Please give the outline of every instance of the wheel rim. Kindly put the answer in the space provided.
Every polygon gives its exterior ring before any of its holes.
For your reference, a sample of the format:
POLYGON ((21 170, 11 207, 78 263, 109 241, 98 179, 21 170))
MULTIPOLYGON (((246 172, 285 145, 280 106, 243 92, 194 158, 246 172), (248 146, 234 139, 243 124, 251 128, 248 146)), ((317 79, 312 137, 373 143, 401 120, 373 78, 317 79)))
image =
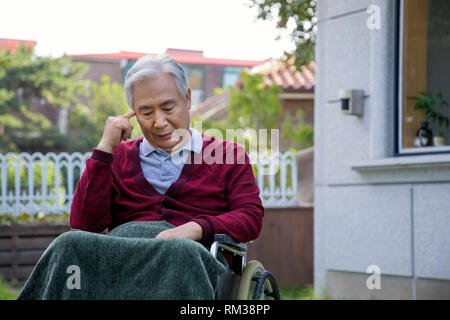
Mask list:
POLYGON ((237 300, 248 300, 248 295, 250 291, 254 285, 253 277, 261 275, 264 271, 264 266, 258 261, 253 260, 248 262, 244 269, 243 273, 240 280, 238 293, 237 300))
POLYGON ((252 300, 264 300, 272 298, 272 299, 279 300, 281 299, 278 286, 276 280, 271 272, 265 271, 260 275, 255 278, 256 282, 256 286, 253 295, 252 300))

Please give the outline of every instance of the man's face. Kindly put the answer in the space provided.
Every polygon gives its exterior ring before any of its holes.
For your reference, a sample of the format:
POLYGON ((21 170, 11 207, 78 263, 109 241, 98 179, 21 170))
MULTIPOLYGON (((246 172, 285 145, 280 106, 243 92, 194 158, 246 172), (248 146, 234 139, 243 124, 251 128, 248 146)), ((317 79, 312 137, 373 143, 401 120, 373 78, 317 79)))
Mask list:
POLYGON ((184 129, 189 130, 190 119, 189 114, 191 107, 191 92, 189 88, 187 95, 187 102, 181 97, 177 89, 173 76, 168 73, 161 73, 154 76, 135 83, 132 88, 133 94, 133 109, 136 113, 136 117, 144 136, 150 143, 153 147, 162 149, 170 154, 173 147, 179 143, 179 141, 171 141, 171 133, 177 129, 184 129))

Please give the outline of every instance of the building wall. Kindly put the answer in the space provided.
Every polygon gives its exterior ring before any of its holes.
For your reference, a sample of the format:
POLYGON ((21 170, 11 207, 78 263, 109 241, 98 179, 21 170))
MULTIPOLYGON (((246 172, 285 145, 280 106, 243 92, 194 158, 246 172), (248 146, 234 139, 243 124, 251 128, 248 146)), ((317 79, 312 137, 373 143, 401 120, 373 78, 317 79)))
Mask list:
MULTIPOLYGON (((286 119, 289 114, 293 120, 292 122, 295 127, 299 121, 296 117, 296 112, 300 109, 303 113, 303 120, 305 124, 314 126, 314 99, 287 99, 281 98, 281 103, 282 115, 280 123, 280 128, 286 119)), ((280 150, 286 150, 293 147, 292 142, 284 140, 282 136, 283 133, 281 128, 280 133, 280 140, 279 144, 280 150)))
POLYGON ((222 79, 224 67, 219 65, 205 65, 204 70, 203 94, 203 101, 210 97, 214 95, 214 89, 217 87, 222 87, 222 79))
MULTIPOLYGON (((78 62, 83 62, 89 64, 89 71, 85 74, 84 79, 89 79, 96 82, 100 82, 101 77, 106 74, 110 76, 111 80, 116 82, 123 83, 122 71, 119 60, 96 59, 94 58, 72 57, 73 61, 78 62)), ((214 95, 214 89, 217 87, 222 87, 222 81, 224 66, 220 65, 203 65, 204 69, 202 88, 203 89, 202 100, 203 101, 214 95)), ((132 64, 127 66, 125 72, 132 66, 132 64)))
POLYGON ((394 157, 394 112, 396 97, 395 85, 396 63, 395 33, 396 27, 396 0, 318 0, 319 27, 316 48, 315 131, 314 170, 315 187, 314 232, 314 282, 316 292, 338 298, 376 298, 397 299, 450 298, 450 196, 450 154, 394 157), (363 89, 365 94, 363 117, 347 115, 341 113, 338 93, 340 89, 363 89), (367 289, 366 282, 369 276, 367 270, 370 265, 379 266, 381 273, 381 289, 367 289), (376 5, 380 8, 381 28, 370 30, 366 23, 369 17, 367 10, 368 5, 376 5))
POLYGON ((89 79, 96 82, 100 82, 102 76, 106 74, 111 78, 111 81, 115 81, 121 83, 122 83, 122 72, 120 64, 120 61, 116 60, 97 59, 83 58, 72 57, 73 62, 83 62, 89 64, 89 71, 85 74, 84 79, 89 79))
MULTIPOLYGON (((283 119, 284 120, 288 114, 294 119, 296 114, 297 110, 302 110, 304 114, 303 115, 303 119, 305 124, 314 125, 314 99, 281 99, 283 119)), ((295 125, 298 121, 294 121, 295 125)))
MULTIPOLYGON (((89 68, 85 75, 84 74, 83 79, 88 79, 94 82, 100 83, 103 75, 108 75, 111 82, 117 82, 122 84, 122 72, 119 60, 112 60, 87 58, 79 57, 81 58, 72 57, 73 62, 79 62, 88 64, 89 68)), ((93 93, 91 89, 91 93, 89 97, 80 97, 81 101, 86 105, 89 105, 88 101, 90 100, 93 93)))

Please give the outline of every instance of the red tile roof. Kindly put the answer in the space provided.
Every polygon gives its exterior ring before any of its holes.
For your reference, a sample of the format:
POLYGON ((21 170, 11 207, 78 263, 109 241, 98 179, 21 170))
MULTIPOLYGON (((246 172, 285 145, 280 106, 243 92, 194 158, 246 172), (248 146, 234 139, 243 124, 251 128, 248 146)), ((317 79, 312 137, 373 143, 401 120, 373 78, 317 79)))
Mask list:
POLYGON ((294 65, 292 65, 292 61, 285 63, 279 60, 272 60, 248 70, 251 74, 259 73, 264 75, 264 82, 268 87, 272 84, 276 84, 286 91, 309 90, 313 90, 315 83, 315 62, 311 61, 309 65, 303 66, 298 71, 294 65))
POLYGON ((13 54, 19 46, 19 44, 21 44, 25 47, 32 47, 34 48, 37 42, 35 41, 28 40, 12 39, 8 39, 0 38, 0 51, 5 51, 9 49, 10 49, 13 54))
MULTIPOLYGON (((217 65, 233 66, 252 67, 265 63, 271 60, 271 58, 262 61, 248 60, 222 59, 203 57, 203 51, 178 49, 168 48, 165 53, 173 58, 178 62, 184 64, 195 64, 204 65, 208 64, 217 65)), ((75 57, 97 58, 104 59, 119 59, 136 60, 143 56, 148 55, 147 53, 142 53, 123 51, 116 53, 87 54, 65 54, 75 57)), ((158 54, 148 54, 155 56, 158 54)))
POLYGON ((119 51, 121 52, 113 53, 103 53, 81 54, 65 54, 66 56, 79 57, 94 58, 98 58, 108 60, 124 60, 122 59, 131 60, 136 60, 143 56, 148 55, 145 53, 119 51))
MULTIPOLYGON (((313 91, 315 83, 315 64, 313 61, 307 66, 303 66, 299 72, 292 64, 292 61, 286 64, 286 63, 280 60, 274 60, 246 70, 246 71, 252 74, 260 73, 264 75, 263 80, 266 85, 276 84, 282 88, 284 92, 296 92, 313 91)), ((228 106, 229 100, 229 93, 227 92, 222 93, 222 94, 210 97, 198 106, 196 110, 190 112, 190 116, 200 115, 201 118, 207 118, 215 120, 224 116, 224 110, 228 106)), ((237 87, 241 87, 241 80, 238 80, 237 87)))

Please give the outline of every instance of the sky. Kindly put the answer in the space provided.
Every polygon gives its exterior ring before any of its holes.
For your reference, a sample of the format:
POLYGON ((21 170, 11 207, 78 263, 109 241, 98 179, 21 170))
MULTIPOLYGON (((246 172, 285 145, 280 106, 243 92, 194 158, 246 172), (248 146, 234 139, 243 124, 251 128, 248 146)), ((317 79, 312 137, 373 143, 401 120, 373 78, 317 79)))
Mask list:
POLYGON ((205 57, 216 58, 254 60, 263 60, 269 58, 279 58, 284 50, 291 51, 294 47, 286 33, 276 28, 276 22, 256 20, 257 8, 249 8, 248 0, 71 0, 0 0, 0 38, 31 40, 37 41, 36 55, 58 57, 65 53, 71 54, 118 52, 119 50, 150 53, 162 53, 168 48, 202 50, 205 57), (283 38, 277 42, 276 36, 280 34, 283 38))

